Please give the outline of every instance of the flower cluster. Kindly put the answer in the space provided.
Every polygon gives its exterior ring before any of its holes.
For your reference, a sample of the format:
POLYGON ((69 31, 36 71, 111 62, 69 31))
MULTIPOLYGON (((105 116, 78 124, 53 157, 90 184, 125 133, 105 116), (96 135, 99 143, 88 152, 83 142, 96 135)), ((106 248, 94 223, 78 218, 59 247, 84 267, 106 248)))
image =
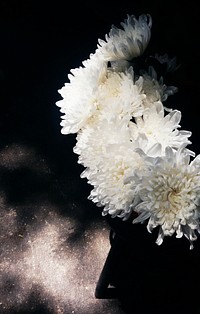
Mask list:
POLYGON ((133 15, 128 15, 119 28, 112 26, 109 34, 105 36, 105 40, 99 40, 96 49, 80 67, 71 70, 68 76, 68 82, 58 91, 63 98, 56 103, 62 113, 61 130, 62 134, 76 133, 76 144, 73 151, 78 155, 78 162, 83 165, 85 169, 81 175, 93 187, 88 198, 102 208, 102 215, 109 215, 122 218, 122 220, 133 219, 133 223, 146 223, 148 232, 152 232, 154 228, 158 228, 158 235, 156 243, 160 245, 165 237, 175 234, 178 239, 184 235, 190 242, 190 249, 193 249, 193 241, 197 239, 197 235, 200 231, 199 221, 200 215, 200 155, 196 156, 189 148, 191 132, 180 128, 181 111, 165 106, 166 100, 178 90, 175 86, 167 86, 164 82, 164 76, 159 74, 149 60, 164 67, 166 73, 176 69, 176 62, 175 58, 170 59, 167 54, 163 55, 156 54, 150 58, 144 57, 145 51, 150 39, 152 22, 151 16, 143 14, 138 19, 133 15))

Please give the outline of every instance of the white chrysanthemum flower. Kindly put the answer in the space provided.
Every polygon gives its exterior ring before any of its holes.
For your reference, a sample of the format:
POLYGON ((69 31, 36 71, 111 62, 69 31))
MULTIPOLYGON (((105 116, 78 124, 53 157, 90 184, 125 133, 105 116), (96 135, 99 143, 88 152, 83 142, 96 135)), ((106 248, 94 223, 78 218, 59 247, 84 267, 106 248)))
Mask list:
POLYGON ((143 105, 144 98, 146 97, 144 93, 142 93, 143 81, 141 77, 136 80, 134 78, 134 72, 131 66, 125 73, 121 72, 115 72, 112 70, 108 69, 106 75, 99 86, 96 96, 98 110, 99 110, 101 115, 108 117, 118 116, 122 118, 126 115, 129 120, 133 117, 141 116, 144 110, 143 105))
POLYGON ((161 155, 165 154, 165 149, 168 145, 174 149, 178 149, 182 144, 191 144, 188 138, 193 134, 189 131, 182 130, 178 130, 180 127, 181 116, 181 112, 177 110, 174 110, 165 115, 164 107, 161 102, 157 102, 146 110, 142 116, 135 119, 136 123, 131 124, 130 128, 133 140, 136 140, 137 138, 142 136, 146 138, 145 146, 141 147, 146 153, 156 144, 161 144, 161 155))
POLYGON ((136 57, 140 56, 146 48, 149 42, 151 34, 151 30, 152 22, 150 15, 143 15, 139 16, 139 19, 136 19, 134 15, 128 15, 126 19, 121 23, 122 29, 112 26, 109 35, 105 36, 106 41, 99 39, 99 44, 96 53, 101 54, 105 61, 127 60, 131 60, 136 57))
MULTIPOLYGON (((98 121, 96 121, 95 125, 89 125, 82 130, 77 134, 77 142, 74 148, 74 152, 79 155, 78 162, 87 168, 90 168, 90 172, 98 172, 99 163, 104 163, 104 160, 110 158, 110 152, 113 146, 117 145, 119 146, 123 145, 130 149, 133 145, 130 139, 130 132, 127 123, 126 119, 121 119, 118 115, 114 116, 110 119, 104 118, 98 121)), ((84 171, 85 177, 87 173, 84 171)))
POLYGON ((140 168, 143 164, 143 160, 138 153, 134 152, 134 144, 131 142, 130 137, 129 129, 127 125, 127 121, 117 116, 111 120, 101 120, 96 126, 84 128, 77 136, 77 143, 74 149, 75 153, 79 154, 79 162, 86 168, 81 175, 82 178, 87 178, 88 182, 95 187, 91 192, 89 198, 99 206, 105 206, 103 210, 103 215, 110 214, 114 217, 118 215, 125 218, 129 217, 134 196, 134 185, 133 180, 125 183, 126 178, 130 177, 131 174, 134 167, 140 168))
POLYGON ((88 125, 88 127, 83 129, 77 136, 77 142, 74 148, 74 152, 79 155, 78 162, 87 168, 82 174, 81 177, 86 177, 89 181, 91 173, 98 173, 101 166, 111 158, 110 155, 113 148, 115 152, 116 147, 125 147, 130 151, 134 151, 134 145, 132 141, 131 142, 130 131, 128 126, 128 122, 126 119, 122 119, 118 116, 113 115, 109 120, 105 117, 100 120, 93 126, 88 125))
POLYGON ((60 110, 63 114, 61 124, 62 128, 61 132, 64 134, 75 133, 79 132, 81 128, 85 127, 89 123, 94 123, 99 114, 110 115, 119 115, 122 117, 127 114, 130 120, 132 116, 138 116, 142 114, 143 110, 143 103, 145 96, 142 92, 142 85, 143 81, 141 77, 136 80, 134 78, 134 73, 131 67, 124 73, 122 72, 116 72, 106 67, 106 63, 101 61, 95 54, 91 58, 83 62, 84 67, 81 67, 71 70, 69 77, 70 82, 65 84, 59 91, 63 99, 58 101, 56 104, 61 108, 60 110))
POLYGON ((125 181, 130 177, 134 168, 140 168, 143 163, 143 160, 138 153, 134 152, 131 148, 129 144, 125 145, 125 143, 119 146, 115 144, 109 146, 109 154, 107 151, 107 156, 104 156, 104 160, 98 164, 98 172, 95 173, 91 172, 89 168, 87 172, 88 182, 94 187, 90 194, 89 199, 91 200, 99 206, 104 206, 102 214, 105 215, 109 214, 113 217, 119 216, 124 219, 128 219, 132 211, 131 205, 136 197, 136 185, 134 180, 125 181))
POLYGON ((61 127, 62 125, 61 133, 66 134, 75 133, 79 131, 83 126, 87 124, 88 120, 95 114, 97 108, 95 95, 98 88, 99 84, 106 72, 106 63, 104 62, 95 55, 91 55, 91 58, 83 62, 83 67, 76 68, 71 70, 71 74, 68 74, 69 82, 64 85, 59 91, 63 99, 58 101, 56 104, 60 108, 60 112, 64 114, 61 118, 62 118, 61 127))
POLYGON ((138 184, 138 194, 141 200, 141 201, 134 209, 139 215, 135 220, 134 218, 133 223, 143 222, 148 219, 147 229, 150 233, 154 228, 159 227, 159 234, 156 242, 159 246, 163 241, 164 236, 172 236, 175 232, 177 239, 185 235, 191 243, 190 248, 194 248, 192 243, 197 237, 197 232, 200 233, 199 221, 200 213, 200 154, 190 163, 190 156, 184 146, 177 151, 175 151, 170 147, 166 148, 166 153, 164 157, 150 158, 147 156, 148 171, 145 171, 142 176, 141 173, 137 176, 138 184))
MULTIPOLYGON (((158 79, 157 74, 153 67, 151 65, 148 70, 148 72, 145 72, 141 71, 143 74, 143 91, 146 95, 146 98, 144 102, 144 106, 147 107, 151 106, 154 102, 160 101, 164 102, 168 97, 168 96, 172 95, 178 91, 177 87, 173 86, 168 86, 163 83, 163 76, 158 79)), ((170 109, 165 108, 168 110, 170 109)))

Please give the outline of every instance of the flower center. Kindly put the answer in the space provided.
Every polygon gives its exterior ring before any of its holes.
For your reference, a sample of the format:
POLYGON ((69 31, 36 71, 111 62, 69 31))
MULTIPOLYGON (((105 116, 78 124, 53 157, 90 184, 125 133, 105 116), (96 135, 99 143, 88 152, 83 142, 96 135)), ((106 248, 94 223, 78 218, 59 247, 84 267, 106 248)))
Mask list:
POLYGON ((170 203, 175 211, 177 212, 179 209, 181 201, 181 197, 179 193, 180 192, 175 189, 173 189, 168 193, 167 198, 170 203))

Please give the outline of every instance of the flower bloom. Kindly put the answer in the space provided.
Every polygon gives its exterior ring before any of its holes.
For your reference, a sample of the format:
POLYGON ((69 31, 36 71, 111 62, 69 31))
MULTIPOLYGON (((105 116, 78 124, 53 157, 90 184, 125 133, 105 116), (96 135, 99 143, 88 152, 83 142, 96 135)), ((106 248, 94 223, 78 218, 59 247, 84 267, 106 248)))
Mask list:
POLYGON ((113 26, 110 31, 109 35, 105 36, 106 41, 99 39, 99 43, 97 53, 100 53, 104 59, 108 61, 125 60, 131 60, 136 57, 140 56, 145 50, 149 42, 151 34, 151 28, 152 24, 151 17, 152 16, 143 14, 137 20, 134 15, 128 15, 126 19, 121 23, 122 29, 113 26))
POLYGON ((60 112, 64 114, 61 118, 62 118, 61 125, 62 126, 61 133, 65 134, 76 133, 83 127, 87 124, 89 120, 95 113, 97 108, 95 94, 101 80, 104 75, 106 70, 104 62, 95 56, 91 55, 91 58, 83 62, 83 66, 75 69, 72 69, 70 74, 68 76, 69 81, 59 90, 60 95, 62 96, 62 100, 57 101, 56 105, 60 108, 60 112))
POLYGON ((105 119, 100 121, 93 127, 89 126, 77 135, 77 143, 73 151, 79 155, 78 162, 86 168, 81 175, 82 178, 87 178, 89 184, 90 184, 94 187, 90 194, 89 199, 96 203, 101 207, 105 206, 103 210, 103 214, 110 214, 114 217, 118 215, 122 215, 125 216, 130 215, 131 210, 130 206, 134 197, 133 182, 125 183, 126 178, 131 176, 133 166, 138 168, 143 161, 137 152, 134 152, 134 144, 130 139, 130 132, 126 120, 120 119, 120 117, 116 115, 116 117, 109 120, 105 119))
POLYGON ((143 222, 148 219, 147 228, 150 233, 154 228, 159 227, 159 232, 158 237, 156 242, 159 246, 163 241, 164 236, 172 236, 175 232, 178 239, 184 235, 190 242, 190 248, 193 248, 193 241, 197 239, 197 233, 200 233, 199 219, 200 215, 200 154, 190 162, 190 157, 184 146, 175 151, 171 147, 167 147, 165 156, 154 158, 145 157, 148 165, 147 170, 143 174, 137 177, 138 185, 138 193, 140 200, 139 204, 135 206, 134 211, 138 213, 138 217, 132 221, 134 223, 143 222))
POLYGON ((143 135, 147 140, 145 144, 144 150, 146 152, 152 147, 156 144, 161 144, 161 154, 165 154, 165 147, 169 146, 175 149, 179 148, 183 144, 191 144, 191 142, 188 138, 192 135, 190 131, 180 130, 181 112, 177 110, 173 110, 167 114, 165 114, 164 107, 161 102, 156 102, 156 103, 144 111, 143 116, 135 118, 136 123, 131 126, 132 133, 132 137, 135 138, 139 136, 143 135))

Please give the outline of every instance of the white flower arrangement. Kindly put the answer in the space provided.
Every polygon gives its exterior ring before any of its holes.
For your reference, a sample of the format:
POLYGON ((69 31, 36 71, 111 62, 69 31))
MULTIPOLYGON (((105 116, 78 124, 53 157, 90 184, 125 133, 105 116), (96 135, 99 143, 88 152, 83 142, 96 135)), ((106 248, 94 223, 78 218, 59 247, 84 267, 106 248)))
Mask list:
MULTIPOLYGON (((132 223, 147 223, 147 230, 151 233, 154 228, 158 228, 157 245, 161 244, 165 236, 171 236, 175 234, 178 239, 184 235, 189 241, 191 250, 200 230, 200 155, 196 156, 194 152, 186 147, 191 144, 190 137, 192 132, 180 129, 181 111, 167 107, 163 104, 169 96, 177 92, 177 87, 164 85, 164 76, 159 76, 152 65, 138 69, 138 59, 142 57, 150 39, 152 22, 151 16, 143 14, 138 19, 133 15, 128 15, 121 25, 122 29, 112 26, 109 34, 105 36, 105 40, 99 40, 95 52, 76 69, 72 69, 68 77, 68 82, 58 91, 63 98, 56 103, 63 114, 61 124, 61 133, 66 134, 75 133, 77 139, 74 151, 78 156, 78 162, 86 168, 80 176, 86 179, 93 188, 88 198, 102 208, 102 215, 109 215, 127 220, 135 213, 132 223)), ((176 67, 175 59, 170 59, 167 54, 161 56, 157 54, 153 57, 158 63, 165 66, 166 71, 173 71, 176 67)))

